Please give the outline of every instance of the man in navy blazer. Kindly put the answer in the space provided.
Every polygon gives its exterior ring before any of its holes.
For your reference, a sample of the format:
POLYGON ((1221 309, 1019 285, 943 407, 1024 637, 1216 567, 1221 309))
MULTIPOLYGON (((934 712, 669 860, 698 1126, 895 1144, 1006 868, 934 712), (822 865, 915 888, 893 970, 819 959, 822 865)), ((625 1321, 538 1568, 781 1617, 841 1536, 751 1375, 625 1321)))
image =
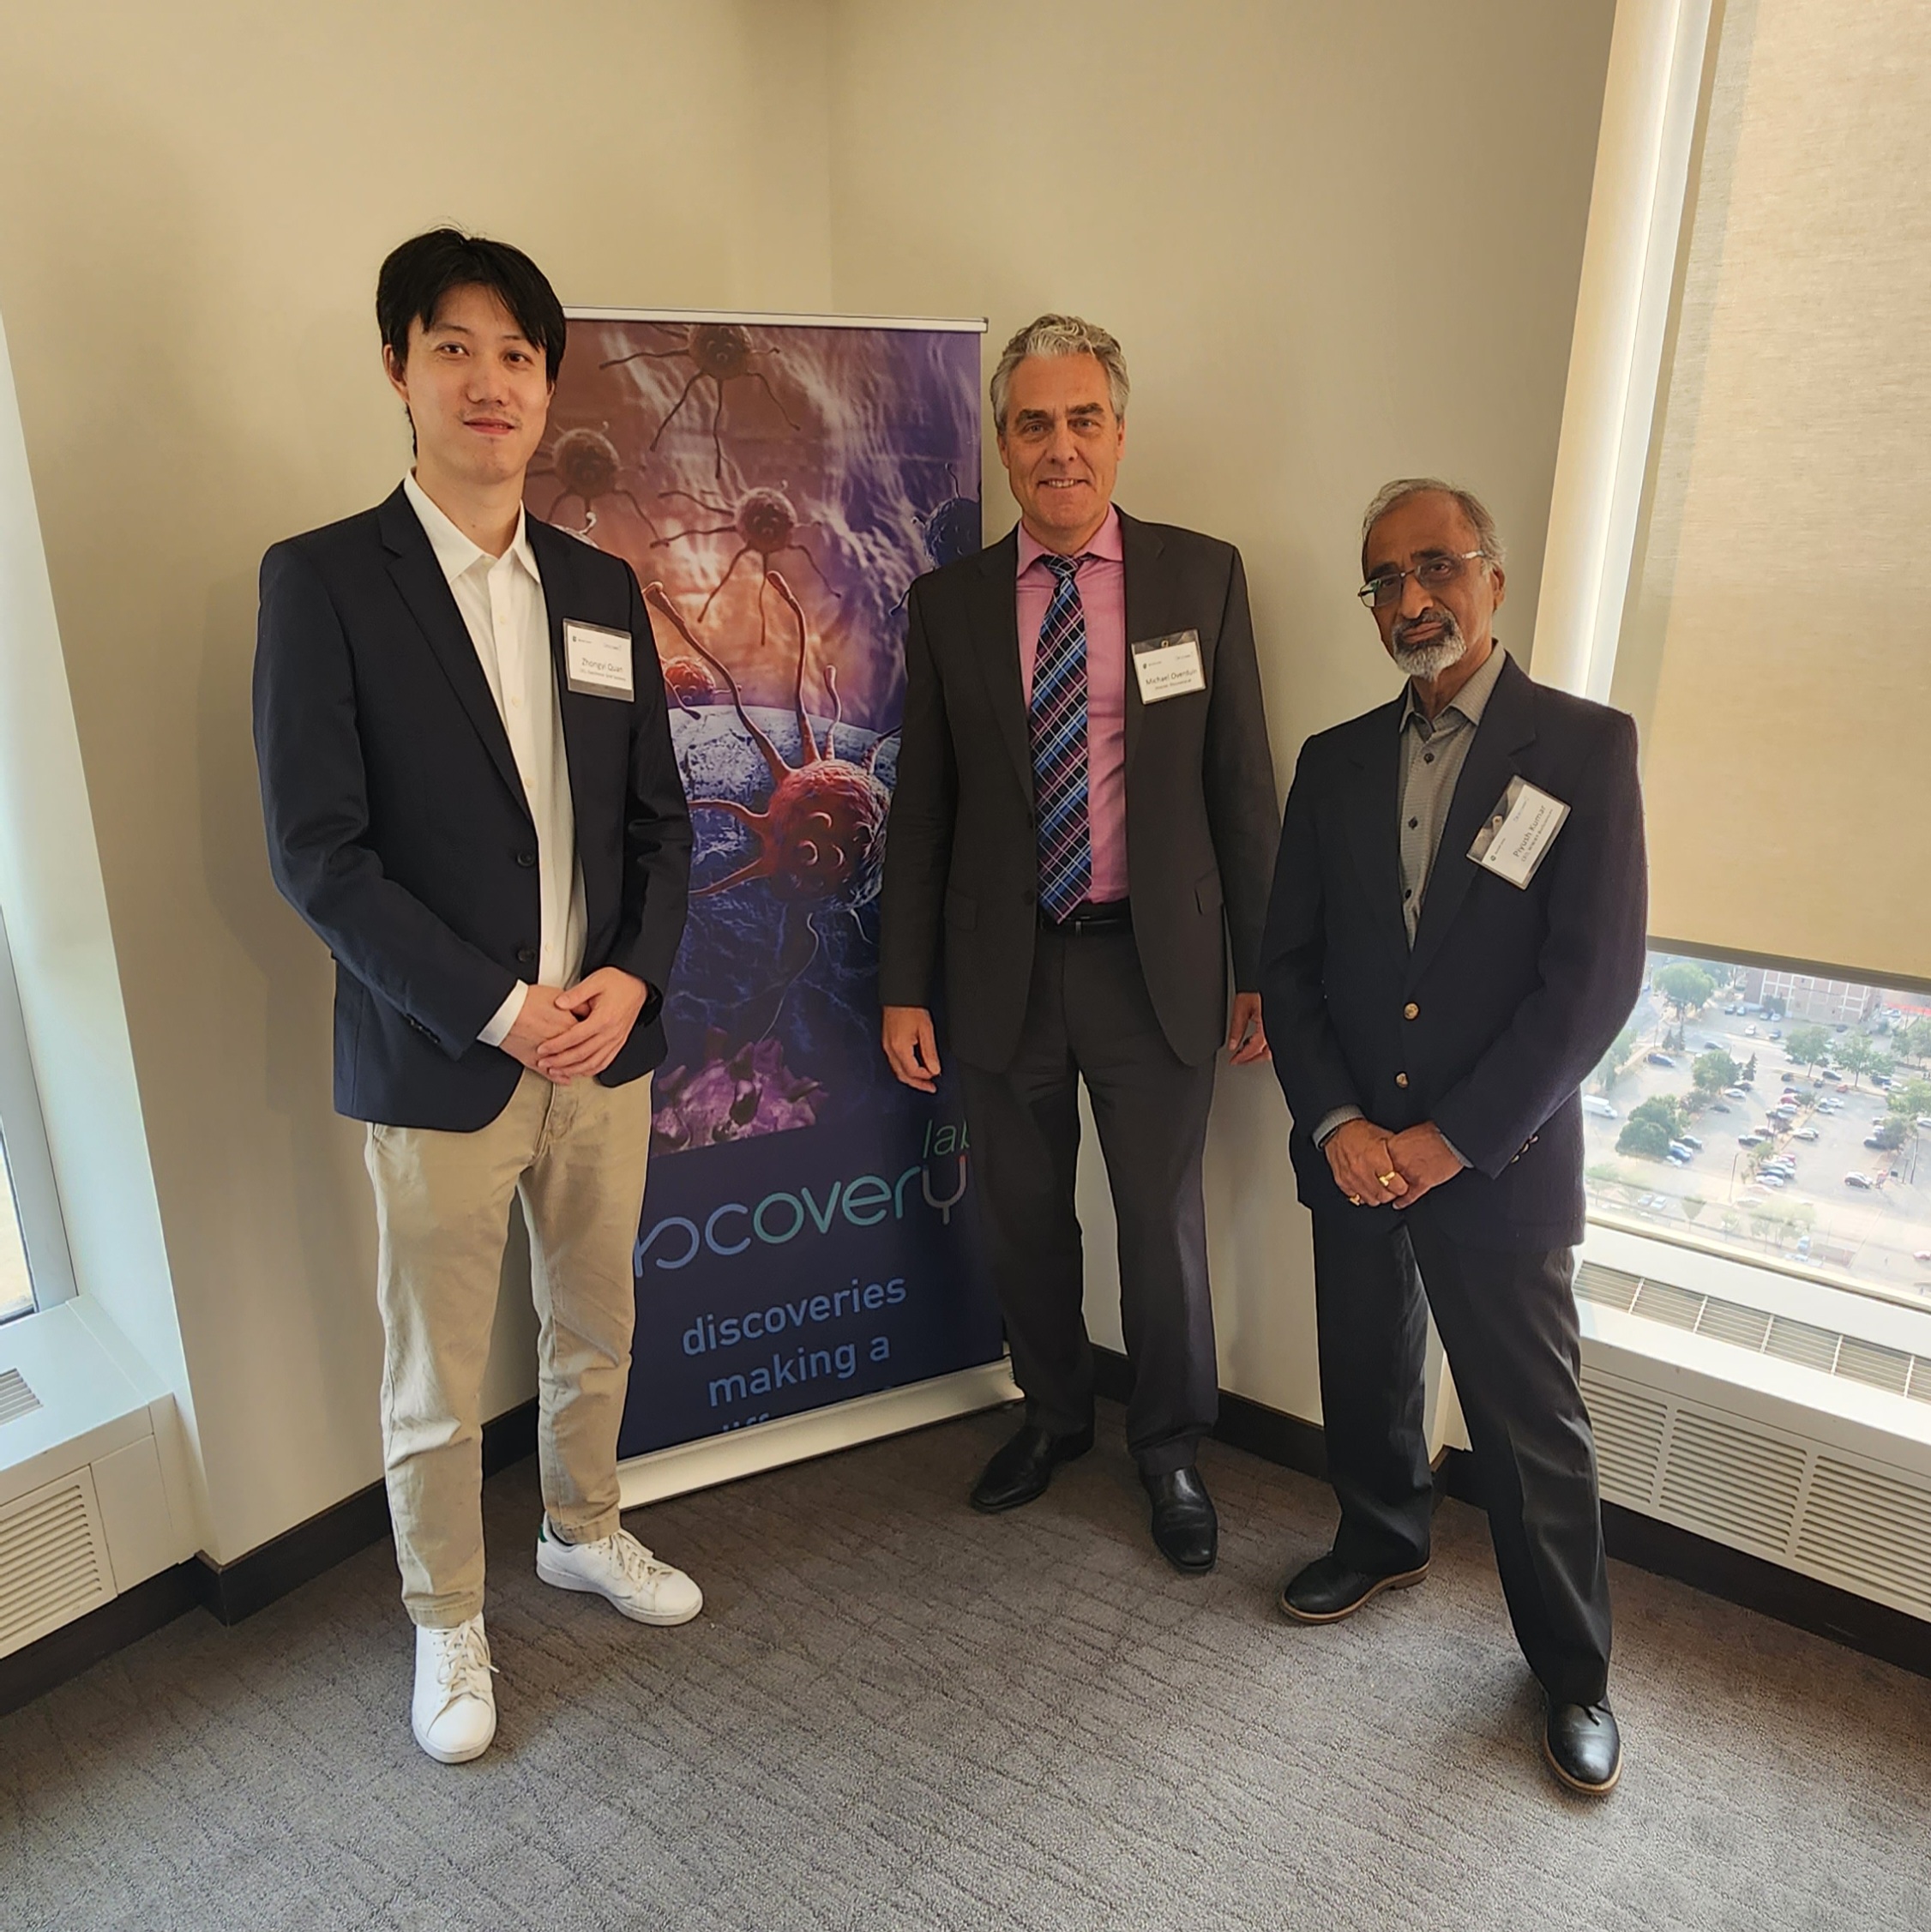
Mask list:
POLYGON ((635 1312, 632 1267, 649 1143, 651 1072, 666 1051, 659 1013, 684 922, 691 837, 650 623, 630 568, 523 514, 522 492, 564 349, 565 318, 548 281, 520 250, 442 229, 405 243, 383 263, 376 298, 388 376, 411 417, 414 469, 378 508, 272 547, 262 564, 254 715, 271 864, 277 884, 334 955, 334 1099, 341 1113, 368 1122, 367 1158, 377 1205, 385 1467, 405 1603, 418 1631, 412 1729, 424 1750, 443 1762, 476 1757, 495 1734, 494 1689, 484 1623, 479 1403, 513 1194, 524 1206, 539 1327, 540 1576, 560 1587, 599 1593, 637 1622, 680 1623, 701 1606, 697 1587, 621 1529, 616 1453, 635 1312))
POLYGON ((1466 1417, 1512 1621, 1549 1701, 1543 1748, 1555 1773, 1574 1790, 1606 1792, 1620 1772, 1620 1738, 1606 1699, 1610 1616, 1592 1437, 1581 1395, 1573 1251, 1584 1230, 1580 1085, 1627 1020, 1640 986, 1645 949, 1646 875, 1634 724, 1627 715, 1532 682, 1493 638, 1506 582, 1494 521, 1471 494, 1429 479, 1407 479, 1380 493, 1363 521, 1363 597, 1407 685, 1398 699, 1307 742, 1290 792, 1262 954, 1266 1026, 1293 1121, 1290 1156, 1314 1226, 1322 1400, 1329 1470, 1342 1509, 1333 1550, 1288 1580, 1282 1608, 1298 1622, 1332 1622, 1384 1590, 1419 1583, 1428 1567, 1432 1489, 1422 1419, 1426 1310, 1432 1308, 1466 1417))

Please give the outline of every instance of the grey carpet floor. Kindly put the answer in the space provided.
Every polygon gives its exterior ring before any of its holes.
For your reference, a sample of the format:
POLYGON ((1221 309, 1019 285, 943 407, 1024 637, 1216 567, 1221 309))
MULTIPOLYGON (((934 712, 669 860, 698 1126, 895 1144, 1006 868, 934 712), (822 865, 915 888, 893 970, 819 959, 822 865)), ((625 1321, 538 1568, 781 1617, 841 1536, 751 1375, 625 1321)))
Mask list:
POLYGON ((1483 1515, 1445 1505, 1429 1584, 1326 1631, 1287 1626, 1272 1607, 1283 1568, 1326 1547, 1333 1506, 1320 1485, 1212 1444, 1202 1461, 1223 1514, 1223 1562, 1205 1580, 1172 1574, 1146 1542, 1143 1502, 1110 1411, 1098 1453, 1062 1472, 1042 1503, 1001 1520, 973 1516, 961 1494, 1011 1418, 984 1416, 658 1506, 629 1526, 704 1584, 707 1613, 673 1632, 630 1627, 595 1599, 548 1591, 530 1568, 538 1501, 532 1462, 488 1485, 491 1637, 500 1671, 498 1743, 472 1766, 438 1768, 416 1751, 406 1721, 411 1651, 385 1544, 231 1630, 197 1611, 0 1722, 0 1926, 39 1932, 661 1929, 916 1928, 1926 1928, 1931 1925, 1931 1682, 1620 1565, 1615 1698, 1628 1752, 1622 1789, 1605 1804, 1570 1798, 1549 1780, 1536 1749, 1541 1705, 1508 1635, 1483 1515))

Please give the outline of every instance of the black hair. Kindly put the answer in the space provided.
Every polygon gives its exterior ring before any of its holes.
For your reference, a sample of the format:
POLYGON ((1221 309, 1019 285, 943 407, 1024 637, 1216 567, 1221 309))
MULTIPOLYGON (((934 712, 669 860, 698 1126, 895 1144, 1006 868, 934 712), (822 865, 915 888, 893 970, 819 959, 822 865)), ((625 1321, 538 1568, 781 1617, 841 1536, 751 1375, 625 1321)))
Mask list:
POLYGON ((512 245, 444 227, 418 235, 394 249, 383 262, 378 277, 376 305, 380 334, 399 367, 406 363, 412 323, 431 326, 442 298, 458 286, 482 286, 496 295, 530 342, 544 352, 549 382, 556 382, 564 352, 568 324, 552 286, 531 258, 512 245))

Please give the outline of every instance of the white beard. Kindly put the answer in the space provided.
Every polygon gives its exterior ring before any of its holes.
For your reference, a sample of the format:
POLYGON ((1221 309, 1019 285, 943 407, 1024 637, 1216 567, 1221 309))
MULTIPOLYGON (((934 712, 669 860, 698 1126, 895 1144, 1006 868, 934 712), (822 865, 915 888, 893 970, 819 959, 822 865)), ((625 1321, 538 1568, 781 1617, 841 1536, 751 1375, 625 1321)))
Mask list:
POLYGON ((1445 626, 1442 636, 1433 644, 1412 648, 1403 647, 1398 638, 1392 643, 1392 656, 1399 670, 1410 677, 1429 682, 1458 662, 1466 654, 1467 644, 1453 617, 1445 615, 1441 620, 1445 626))

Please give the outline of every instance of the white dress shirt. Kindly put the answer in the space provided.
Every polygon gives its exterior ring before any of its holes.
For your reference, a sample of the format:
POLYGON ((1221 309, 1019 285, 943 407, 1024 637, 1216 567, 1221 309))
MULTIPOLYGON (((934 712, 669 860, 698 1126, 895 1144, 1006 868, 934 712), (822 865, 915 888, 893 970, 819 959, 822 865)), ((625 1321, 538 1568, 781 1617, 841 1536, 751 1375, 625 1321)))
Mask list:
MULTIPOLYGON (((466 625, 506 732, 536 830, 541 918, 538 975, 540 984, 568 989, 581 972, 587 928, 583 879, 576 852, 572 799, 543 584, 520 511, 514 539, 501 557, 492 557, 460 531, 411 475, 405 477, 403 488, 427 535, 466 625)), ((500 1047, 521 1010, 528 987, 520 980, 478 1036, 483 1044, 500 1047)))

